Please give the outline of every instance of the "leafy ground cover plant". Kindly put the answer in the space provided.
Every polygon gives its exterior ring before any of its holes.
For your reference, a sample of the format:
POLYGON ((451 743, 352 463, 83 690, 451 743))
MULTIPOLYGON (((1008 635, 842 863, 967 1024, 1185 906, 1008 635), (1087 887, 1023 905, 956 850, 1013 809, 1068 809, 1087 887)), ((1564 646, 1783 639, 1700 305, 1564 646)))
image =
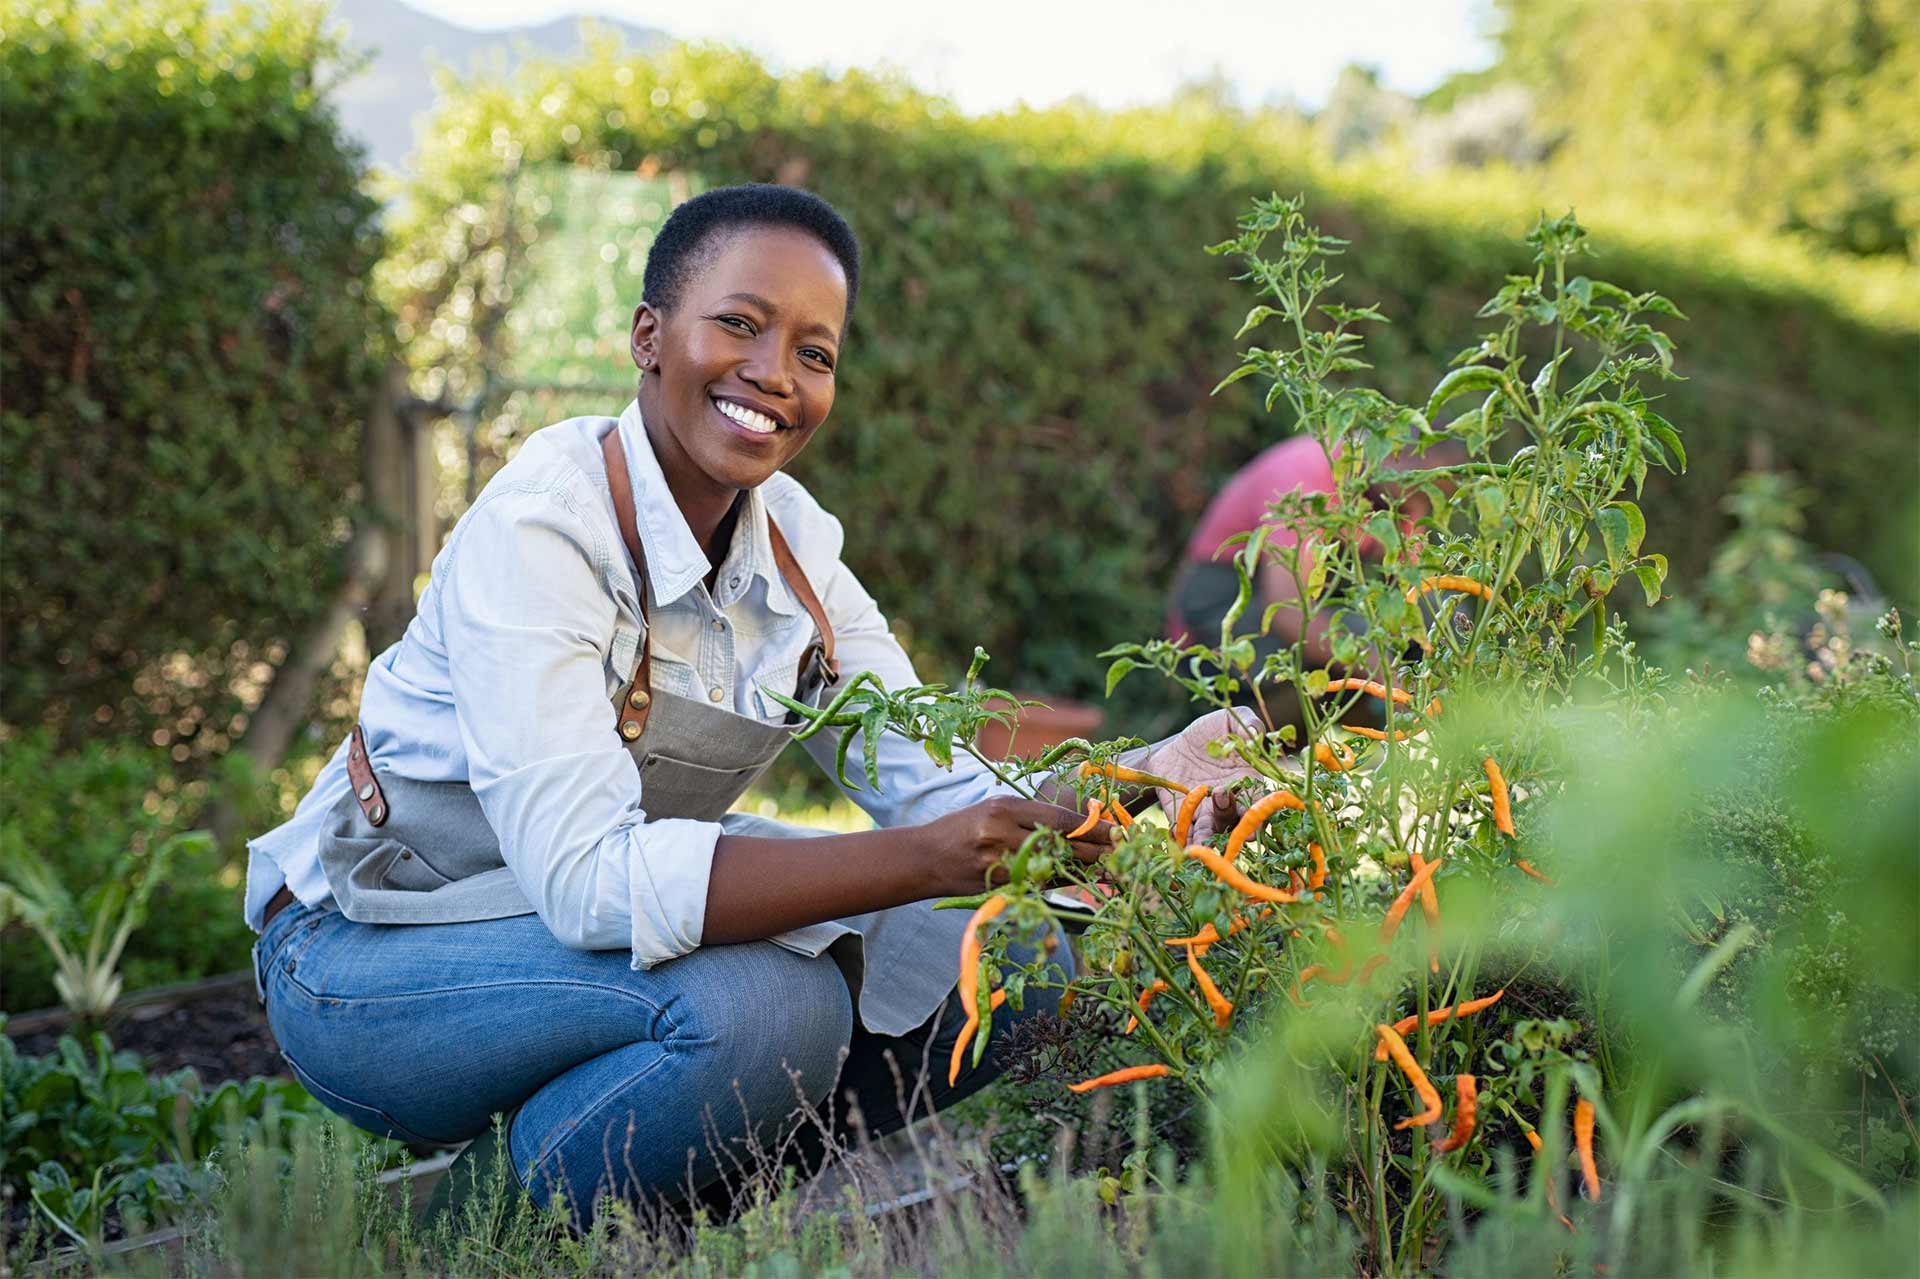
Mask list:
MULTIPOLYGON (((321 1105, 290 1079, 258 1078, 206 1087, 192 1069, 154 1076, 136 1054, 115 1051, 104 1033, 85 1038, 63 1037, 55 1052, 34 1058, 17 1053, 11 1039, 0 1035, 0 1178, 13 1202, 8 1227, 30 1226, 24 1251, 31 1253, 36 1242, 60 1242, 95 1250, 112 1233, 132 1235, 208 1204, 218 1182, 207 1162, 224 1146, 249 1142, 288 1147, 300 1130, 325 1119, 321 1105)), ((400 1148, 396 1142, 369 1142, 375 1157, 391 1164, 400 1148)))

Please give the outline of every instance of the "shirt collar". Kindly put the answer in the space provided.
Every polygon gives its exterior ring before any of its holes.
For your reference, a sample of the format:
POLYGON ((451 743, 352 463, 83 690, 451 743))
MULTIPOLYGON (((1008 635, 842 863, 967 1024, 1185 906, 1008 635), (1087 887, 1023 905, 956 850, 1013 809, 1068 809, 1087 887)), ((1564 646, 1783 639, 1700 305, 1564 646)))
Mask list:
MULTIPOLYGON (((618 423, 635 498, 637 528, 646 557, 649 581, 655 605, 669 606, 703 580, 713 567, 690 529, 668 487, 635 398, 624 410, 618 423)), ((725 608, 741 599, 757 577, 765 583, 768 606, 781 614, 795 615, 800 609, 782 577, 773 556, 768 516, 761 488, 749 490, 715 589, 715 605, 725 608)))

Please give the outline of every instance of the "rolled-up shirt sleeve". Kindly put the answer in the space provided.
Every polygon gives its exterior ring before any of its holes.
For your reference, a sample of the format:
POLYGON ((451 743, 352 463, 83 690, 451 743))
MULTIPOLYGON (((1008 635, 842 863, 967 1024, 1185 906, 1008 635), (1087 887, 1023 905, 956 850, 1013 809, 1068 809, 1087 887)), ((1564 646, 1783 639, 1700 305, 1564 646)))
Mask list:
POLYGON ((451 689, 471 787, 500 842, 503 858, 542 920, 563 944, 578 949, 631 949, 635 967, 649 967, 699 946, 718 823, 678 819, 647 822, 640 773, 619 734, 605 666, 617 608, 603 578, 613 560, 597 526, 552 492, 508 491, 495 495, 469 513, 438 593, 451 689))

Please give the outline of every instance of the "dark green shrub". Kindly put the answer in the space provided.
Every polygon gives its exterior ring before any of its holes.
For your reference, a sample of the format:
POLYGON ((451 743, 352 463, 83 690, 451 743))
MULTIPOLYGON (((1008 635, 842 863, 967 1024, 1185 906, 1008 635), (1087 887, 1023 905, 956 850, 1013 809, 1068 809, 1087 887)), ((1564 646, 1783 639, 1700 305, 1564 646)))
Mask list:
POLYGON ((49 725, 65 743, 104 733, 169 744, 177 761, 219 753, 240 735, 259 687, 335 590, 360 463, 360 421, 369 403, 386 322, 366 283, 377 249, 374 202, 360 190, 361 161, 320 96, 316 68, 336 53, 313 6, 215 9, 186 0, 140 5, 36 5, 0 4, 0 106, 9 138, 0 160, 0 494, 9 547, 0 571, 7 669, 0 721, 49 725))
MULTIPOLYGON (((481 365, 513 358, 517 330, 488 320, 567 213, 542 167, 804 183, 835 201, 862 236, 868 259, 832 426, 794 469, 848 528, 847 557, 935 673, 958 674, 976 642, 995 654, 994 683, 1097 696, 1100 648, 1155 632, 1174 561, 1199 512, 1223 477, 1285 431, 1242 385, 1208 396, 1228 370, 1245 294, 1201 248, 1268 190, 1303 191, 1330 232, 1366 243, 1366 254, 1342 260, 1341 301, 1378 303, 1393 323, 1372 335, 1373 385, 1400 399, 1423 396, 1474 321, 1484 281, 1526 266, 1516 243, 1550 189, 1415 187, 1398 178, 1329 172, 1279 119, 1231 114, 1197 102, 1117 115, 1070 109, 964 121, 940 101, 873 77, 773 76, 742 54, 698 48, 641 59, 604 47, 580 63, 529 65, 507 85, 477 80, 454 90, 434 123, 384 277, 424 388, 472 395, 481 365)), ((1651 215, 1594 227, 1608 251, 1594 272, 1625 286, 1682 298, 1691 321, 1675 333, 1685 355, 1660 411, 1684 430, 1692 463, 1682 501, 1665 476, 1648 479, 1649 538, 1672 552, 1677 590, 1703 569, 1727 522, 1714 504, 1759 436, 1826 499, 1810 516, 1810 540, 1866 558, 1898 598, 1914 590, 1913 559, 1881 512, 1914 494, 1914 312, 1885 269, 1814 259, 1772 242, 1723 236, 1651 215)), ((610 308, 603 329, 569 335, 593 350, 578 371, 612 390, 558 401, 512 393, 491 403, 481 468, 497 466, 526 431, 573 412, 617 413, 631 379, 623 330, 644 255, 609 242, 580 270, 614 275, 626 308, 610 308)))

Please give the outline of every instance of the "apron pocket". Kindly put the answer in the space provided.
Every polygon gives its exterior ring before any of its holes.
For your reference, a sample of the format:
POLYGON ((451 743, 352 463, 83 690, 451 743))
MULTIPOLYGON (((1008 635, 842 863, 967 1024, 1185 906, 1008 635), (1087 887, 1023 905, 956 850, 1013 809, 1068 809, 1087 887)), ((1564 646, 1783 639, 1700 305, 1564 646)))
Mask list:
POLYGON ((386 837, 358 837, 331 835, 326 838, 326 861, 341 860, 351 866, 348 879, 352 887, 360 889, 431 892, 451 882, 450 877, 434 867, 415 849, 398 840, 386 837))
POLYGON ((656 753, 646 756, 641 765, 642 794, 641 801, 651 820, 657 816, 709 821, 718 820, 765 771, 778 753, 777 747, 773 755, 738 768, 717 768, 656 753))

